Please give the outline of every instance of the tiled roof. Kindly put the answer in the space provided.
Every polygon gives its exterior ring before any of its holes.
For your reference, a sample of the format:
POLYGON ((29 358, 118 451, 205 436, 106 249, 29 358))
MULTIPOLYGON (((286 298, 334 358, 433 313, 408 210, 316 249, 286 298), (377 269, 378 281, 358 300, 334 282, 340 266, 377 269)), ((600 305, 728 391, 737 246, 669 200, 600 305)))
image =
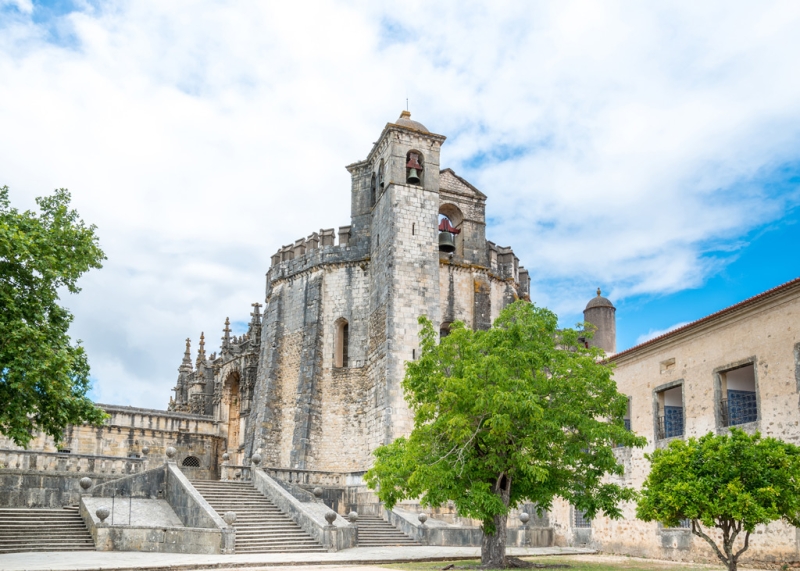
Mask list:
POLYGON ((792 287, 800 285, 800 278, 796 278, 792 280, 716 312, 663 334, 640 344, 618 353, 608 358, 609 361, 614 361, 665 339, 712 321, 723 316, 755 304, 763 300, 776 295, 792 288, 792 287))

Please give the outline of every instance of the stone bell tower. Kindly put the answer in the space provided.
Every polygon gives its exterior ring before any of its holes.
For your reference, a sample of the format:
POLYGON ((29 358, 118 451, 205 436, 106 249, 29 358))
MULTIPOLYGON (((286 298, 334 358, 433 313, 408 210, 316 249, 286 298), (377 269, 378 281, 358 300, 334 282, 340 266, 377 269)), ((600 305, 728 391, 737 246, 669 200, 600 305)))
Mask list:
POLYGON ((405 374, 405 362, 419 357, 417 318, 424 313, 436 323, 440 320, 438 232, 440 149, 446 137, 429 132, 425 126, 411 119, 409 112, 403 111, 395 123, 388 123, 365 160, 347 167, 353 176, 352 193, 352 240, 369 240, 370 272, 370 343, 382 348, 377 351, 379 364, 372 371, 376 381, 376 402, 383 429, 376 431, 374 445, 382 444, 409 432, 412 427, 412 419, 404 399, 400 384, 405 374))

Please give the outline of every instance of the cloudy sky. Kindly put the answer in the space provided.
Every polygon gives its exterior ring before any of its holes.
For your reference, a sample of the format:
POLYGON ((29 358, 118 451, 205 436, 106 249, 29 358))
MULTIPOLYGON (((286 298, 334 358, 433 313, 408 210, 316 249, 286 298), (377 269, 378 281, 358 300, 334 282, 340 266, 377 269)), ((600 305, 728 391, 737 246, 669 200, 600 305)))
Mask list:
POLYGON ((75 315, 72 333, 87 346, 95 382, 93 396, 101 402, 164 408, 176 377, 186 337, 205 331, 214 350, 226 315, 243 332, 252 301, 263 301, 268 257, 282 245, 316 230, 349 223, 349 180, 344 165, 364 158, 386 122, 395 120, 408 101, 413 118, 447 137, 441 160, 488 194, 489 239, 512 247, 532 274, 534 300, 557 311, 566 325, 574 325, 598 285, 617 305, 620 350, 800 275, 800 33, 800 2, 783 2, 415 2, 269 2, 0 0, 0 185, 9 185, 14 206, 31 209, 36 197, 67 186, 82 217, 95 225, 108 258, 104 268, 84 276, 81 295, 64 299, 75 315))

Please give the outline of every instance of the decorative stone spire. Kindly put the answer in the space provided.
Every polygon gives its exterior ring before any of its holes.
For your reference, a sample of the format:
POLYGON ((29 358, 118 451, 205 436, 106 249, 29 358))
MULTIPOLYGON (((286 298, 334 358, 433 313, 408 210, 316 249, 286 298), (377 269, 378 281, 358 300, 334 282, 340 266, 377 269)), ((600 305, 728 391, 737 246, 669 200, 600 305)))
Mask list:
POLYGON ((204 334, 202 331, 201 333, 198 352, 196 363, 196 367, 200 367, 206 360, 204 334))
POLYGON ((224 334, 222 338, 222 348, 223 352, 229 348, 231 341, 230 333, 231 335, 230 322, 229 317, 226 317, 225 326, 223 330, 224 334))
POLYGON ((190 338, 186 338, 186 346, 184 356, 181 364, 179 368, 179 372, 192 372, 192 365, 190 353, 190 338))
POLYGON ((262 306, 260 303, 257 302, 250 305, 254 308, 254 311, 250 314, 252 318, 251 321, 251 325, 256 326, 261 326, 261 315, 260 310, 262 306))
POLYGON ((599 286, 597 289, 597 296, 600 297, 601 297, 601 290, 599 286))

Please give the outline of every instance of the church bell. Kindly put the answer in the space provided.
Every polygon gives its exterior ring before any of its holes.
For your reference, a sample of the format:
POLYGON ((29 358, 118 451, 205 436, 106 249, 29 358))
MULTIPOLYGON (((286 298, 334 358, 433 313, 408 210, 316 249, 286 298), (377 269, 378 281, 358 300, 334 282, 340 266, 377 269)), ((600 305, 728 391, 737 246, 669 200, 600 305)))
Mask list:
POLYGON ((423 168, 419 162, 418 153, 410 152, 408 156, 408 160, 406 166, 408 170, 407 178, 407 182, 413 184, 420 184, 420 180, 419 173, 423 168))
POLYGON ((454 234, 446 231, 440 231, 439 234, 439 250, 442 252, 451 253, 455 251, 455 245, 454 234))

